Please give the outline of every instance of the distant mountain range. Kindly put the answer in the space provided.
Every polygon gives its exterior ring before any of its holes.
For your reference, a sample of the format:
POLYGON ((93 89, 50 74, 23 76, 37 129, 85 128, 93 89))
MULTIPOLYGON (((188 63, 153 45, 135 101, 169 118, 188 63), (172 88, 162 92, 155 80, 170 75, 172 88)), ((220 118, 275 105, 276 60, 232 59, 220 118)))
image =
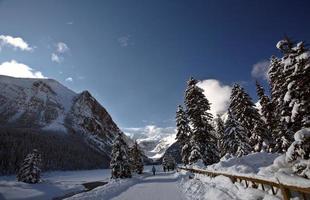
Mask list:
POLYGON ((160 128, 153 125, 150 125, 143 128, 127 128, 123 129, 126 135, 132 139, 132 140, 136 140, 141 148, 147 156, 155 161, 160 159, 171 145, 176 142, 175 138, 176 136, 176 132, 175 127, 160 128))

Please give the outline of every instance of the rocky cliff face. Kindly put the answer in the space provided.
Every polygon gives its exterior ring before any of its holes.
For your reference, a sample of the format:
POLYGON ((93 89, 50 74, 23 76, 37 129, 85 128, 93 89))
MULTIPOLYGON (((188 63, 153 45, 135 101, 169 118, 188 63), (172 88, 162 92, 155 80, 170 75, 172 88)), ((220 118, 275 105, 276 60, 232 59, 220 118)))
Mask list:
MULTIPOLYGON (((0 126, 19 128, 30 128, 39 130, 50 131, 65 134, 72 134, 81 135, 89 146, 99 152, 110 156, 112 142, 117 134, 121 132, 109 114, 91 94, 87 91, 77 94, 54 80, 50 79, 35 79, 15 78, 4 76, 0 76, 0 126)), ((128 140, 129 144, 132 141, 128 140)))
MULTIPOLYGON (((76 133, 80 133, 84 135, 87 143, 92 147, 97 150, 101 152, 108 152, 108 155, 110 155, 112 143, 115 138, 116 134, 121 133, 121 131, 114 122, 109 114, 99 103, 96 99, 92 97, 88 91, 84 91, 74 97, 72 106, 70 111, 66 117, 65 123, 66 127, 76 133)), ((127 140, 130 145, 131 141, 127 140)))

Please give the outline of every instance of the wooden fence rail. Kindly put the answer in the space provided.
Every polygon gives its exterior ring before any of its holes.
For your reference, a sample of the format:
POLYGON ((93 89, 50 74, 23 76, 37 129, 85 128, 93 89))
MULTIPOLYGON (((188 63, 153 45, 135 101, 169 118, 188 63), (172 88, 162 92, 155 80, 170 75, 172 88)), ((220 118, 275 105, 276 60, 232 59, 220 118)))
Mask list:
POLYGON ((238 182, 242 183, 242 181, 244 181, 246 188, 250 186, 254 188, 260 189, 264 191, 266 191, 268 187, 270 188, 273 195, 274 195, 280 190, 282 194, 284 200, 289 200, 291 196, 292 192, 297 193, 300 197, 301 198, 305 200, 310 200, 310 187, 302 187, 291 185, 283 184, 278 181, 279 182, 274 182, 272 181, 259 178, 248 177, 246 176, 234 175, 226 173, 210 171, 206 170, 195 169, 191 169, 182 167, 179 167, 179 169, 185 170, 193 173, 202 174, 212 177, 222 175, 227 177, 230 178, 233 183, 238 182), (260 184, 261 188, 258 188, 260 184))

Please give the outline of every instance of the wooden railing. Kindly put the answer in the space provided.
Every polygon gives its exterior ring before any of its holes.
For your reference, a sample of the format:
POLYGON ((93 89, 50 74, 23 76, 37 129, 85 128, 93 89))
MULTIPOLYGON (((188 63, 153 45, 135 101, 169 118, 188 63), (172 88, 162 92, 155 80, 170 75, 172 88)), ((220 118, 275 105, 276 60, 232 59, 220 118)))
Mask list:
POLYGON ((283 199, 285 200, 289 200, 292 195, 292 192, 299 195, 301 199, 308 200, 310 200, 310 187, 302 187, 291 185, 284 184, 279 182, 274 182, 272 181, 259 178, 250 177, 237 175, 228 174, 228 173, 217 172, 205 170, 196 169, 192 169, 181 167, 179 167, 179 169, 188 171, 193 173, 202 174, 212 177, 215 177, 221 175, 225 176, 229 178, 230 178, 233 183, 238 182, 242 183, 243 180, 245 184, 245 187, 251 187, 263 190, 263 191, 267 191, 268 187, 269 187, 273 195, 276 195, 279 190, 281 191, 283 199), (258 187, 261 186, 260 188, 258 187))

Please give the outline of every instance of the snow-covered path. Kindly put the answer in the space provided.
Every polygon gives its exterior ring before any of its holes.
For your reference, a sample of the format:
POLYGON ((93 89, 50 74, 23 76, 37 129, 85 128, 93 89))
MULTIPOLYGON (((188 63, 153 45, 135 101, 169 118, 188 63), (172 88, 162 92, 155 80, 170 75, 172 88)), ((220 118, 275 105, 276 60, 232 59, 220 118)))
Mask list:
POLYGON ((184 194, 182 193, 180 188, 178 187, 177 178, 174 173, 166 173, 160 172, 160 173, 154 176, 148 176, 145 178, 140 182, 127 189, 117 196, 111 199, 112 200, 130 200, 134 199, 145 200, 185 200, 184 194))

